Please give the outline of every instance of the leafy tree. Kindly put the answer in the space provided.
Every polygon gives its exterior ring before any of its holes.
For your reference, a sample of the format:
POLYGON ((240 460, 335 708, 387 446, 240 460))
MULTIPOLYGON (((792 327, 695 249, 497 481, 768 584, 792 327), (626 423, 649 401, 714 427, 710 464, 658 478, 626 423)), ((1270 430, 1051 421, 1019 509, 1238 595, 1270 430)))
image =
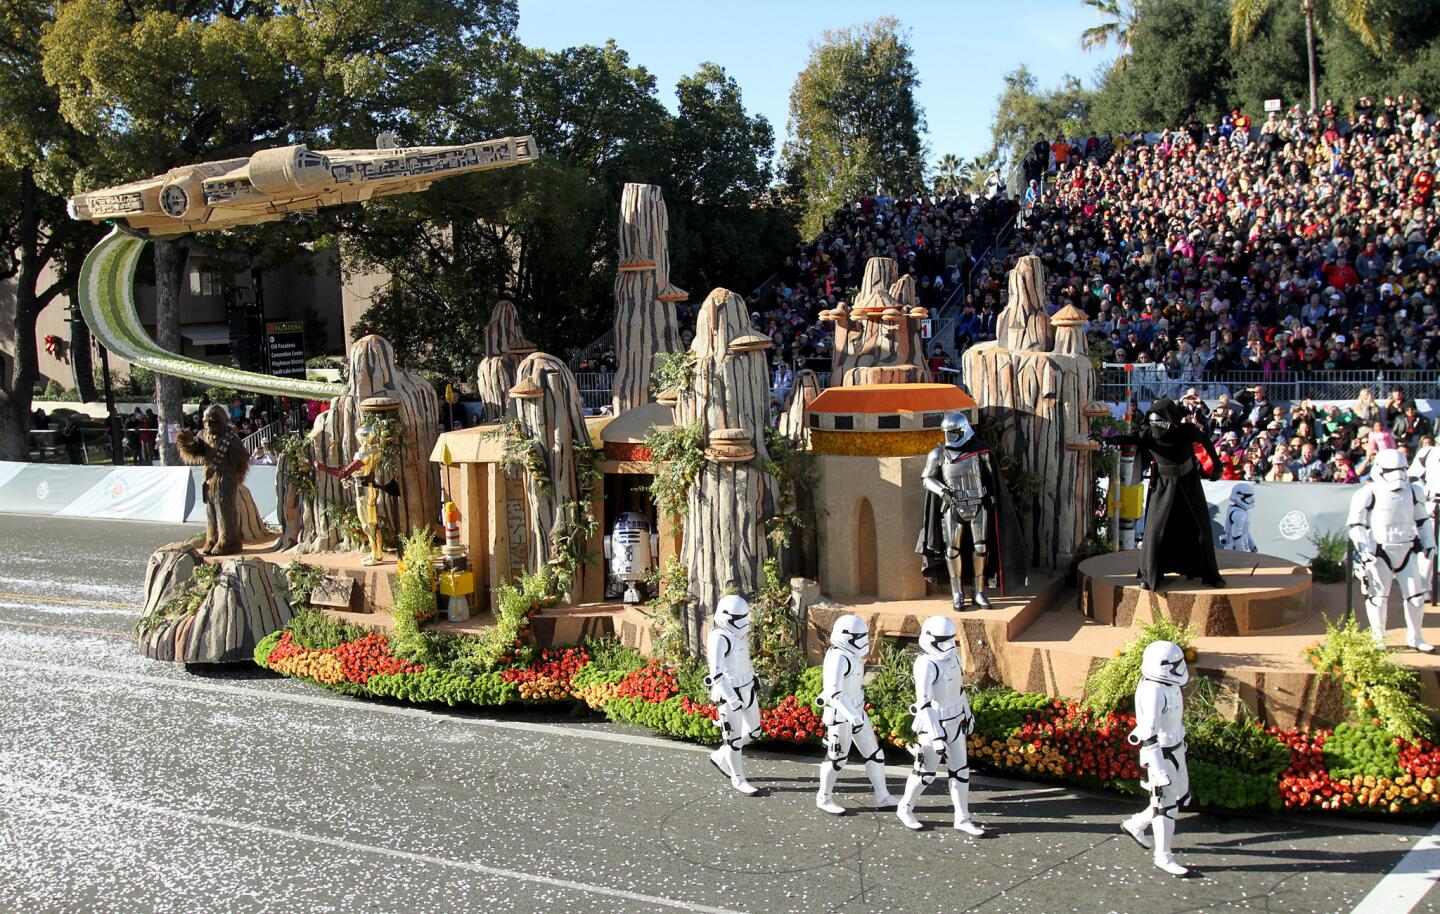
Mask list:
MULTIPOLYGON (((1038 139, 1050 139, 1060 134, 1071 137, 1086 133, 1090 128, 1091 95, 1074 76, 1066 76, 1058 88, 1042 91, 1038 90, 1038 81, 1023 63, 1018 69, 1004 75, 1005 86, 997 101, 997 108, 991 128, 992 140, 992 156, 1014 162, 1019 161, 1038 139)), ((982 171, 980 181, 985 179, 982 171)))
MULTIPOLYGON (((511 0, 243 0, 74 0, 60 6, 42 41, 45 78, 58 90, 63 116, 80 132, 95 139, 99 153, 81 173, 79 184, 86 188, 156 174, 178 165, 247 154, 261 148, 299 142, 321 145, 367 145, 379 129, 438 122, 445 103, 471 91, 472 82, 488 79, 488 68, 475 66, 489 46, 513 32, 517 15, 511 0)), ((169 349, 179 350, 177 303, 187 256, 201 246, 191 238, 156 240, 154 250, 157 303, 156 342, 169 349)), ((180 421, 180 380, 160 377, 156 386, 162 422, 180 421)), ((162 435, 164 462, 173 464, 179 457, 162 435)))
POLYGON ((1106 46, 1113 42, 1121 53, 1115 60, 1115 67, 1123 68, 1128 62, 1131 32, 1137 19, 1138 11, 1144 0, 1082 0, 1083 4, 1105 18, 1104 22, 1083 30, 1080 39, 1081 48, 1088 50, 1106 46))
MULTIPOLYGON (((90 152, 83 139, 60 119, 58 96, 45 82, 41 70, 40 37, 49 20, 51 4, 37 0, 14 0, 0 7, 0 65, 7 77, 0 81, 0 281, 13 281, 13 295, 0 319, 13 341, 13 362, 0 365, 0 460, 27 460, 33 389, 39 378, 36 326, 40 312, 60 296, 73 292, 83 254, 98 235, 93 228, 67 219, 64 196, 78 162, 90 152)), ((81 323, 72 335, 71 360, 77 372, 76 387, 93 397, 89 335, 81 323)))
POLYGON ((1232 108, 1228 9, 1225 0, 1156 0, 1143 6, 1131 34, 1132 51, 1129 66, 1105 75, 1091 112, 1097 129, 1109 131, 1177 127, 1193 115, 1203 121, 1217 119, 1232 108))
POLYGON ((923 187, 923 149, 920 136, 925 127, 923 111, 913 97, 919 80, 907 34, 893 18, 880 18, 856 28, 825 32, 822 41, 812 45, 809 60, 798 76, 790 94, 789 137, 784 150, 789 193, 802 216, 804 232, 812 234, 839 205, 879 186, 896 192, 923 187))
POLYGON ((951 153, 946 153, 937 162, 933 187, 936 193, 944 194, 958 191, 965 183, 962 179, 962 159, 951 153))
MULTIPOLYGON (((1370 50, 1378 54, 1387 51, 1391 38, 1385 0, 1300 0, 1300 8, 1304 18, 1309 77, 1310 110, 1318 110, 1318 75, 1316 63, 1315 34, 1317 23, 1339 25, 1349 29, 1370 50)), ((1252 38, 1270 10, 1280 0, 1231 0, 1231 43, 1240 47, 1252 38)))

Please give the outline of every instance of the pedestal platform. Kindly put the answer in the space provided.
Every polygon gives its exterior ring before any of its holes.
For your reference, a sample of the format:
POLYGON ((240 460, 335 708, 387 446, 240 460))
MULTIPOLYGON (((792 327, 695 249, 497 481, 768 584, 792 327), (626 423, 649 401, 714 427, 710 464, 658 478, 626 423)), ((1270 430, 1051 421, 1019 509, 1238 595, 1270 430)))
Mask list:
POLYGON ((1156 592, 1142 589, 1136 576, 1141 553, 1131 550, 1094 557, 1080 563, 1078 583, 1081 613, 1102 624, 1125 627, 1148 621, 1154 616, 1193 626, 1198 635, 1220 637, 1269 633, 1297 626, 1311 615, 1311 570, 1288 560, 1249 552, 1217 551, 1217 563, 1227 586, 1216 589, 1170 574, 1156 592))

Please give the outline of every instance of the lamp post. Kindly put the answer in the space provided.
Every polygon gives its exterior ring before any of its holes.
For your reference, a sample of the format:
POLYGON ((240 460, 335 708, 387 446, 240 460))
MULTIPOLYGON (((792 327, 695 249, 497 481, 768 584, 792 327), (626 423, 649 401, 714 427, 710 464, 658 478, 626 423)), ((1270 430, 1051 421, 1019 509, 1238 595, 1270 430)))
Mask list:
MULTIPOLYGON (((117 413, 108 357, 108 349, 97 340, 93 343, 99 350, 102 368, 103 388, 108 421, 112 465, 118 466, 123 463, 122 439, 119 418, 117 413)), ((84 318, 78 306, 72 303, 68 308, 69 315, 67 319, 70 323, 84 322, 84 318)))

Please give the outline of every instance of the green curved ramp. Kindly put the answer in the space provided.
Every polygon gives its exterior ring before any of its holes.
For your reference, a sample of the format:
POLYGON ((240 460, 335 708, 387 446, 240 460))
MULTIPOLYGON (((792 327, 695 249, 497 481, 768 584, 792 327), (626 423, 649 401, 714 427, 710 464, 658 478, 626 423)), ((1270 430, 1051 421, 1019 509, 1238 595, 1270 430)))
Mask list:
POLYGON ((124 233, 117 226, 88 254, 81 271, 78 292, 80 309, 93 335, 118 356, 157 372, 202 383, 273 395, 319 400, 328 400, 347 391, 343 385, 272 376, 212 364, 169 352, 158 345, 145 330, 137 314, 133 291, 134 273, 148 240, 124 233))

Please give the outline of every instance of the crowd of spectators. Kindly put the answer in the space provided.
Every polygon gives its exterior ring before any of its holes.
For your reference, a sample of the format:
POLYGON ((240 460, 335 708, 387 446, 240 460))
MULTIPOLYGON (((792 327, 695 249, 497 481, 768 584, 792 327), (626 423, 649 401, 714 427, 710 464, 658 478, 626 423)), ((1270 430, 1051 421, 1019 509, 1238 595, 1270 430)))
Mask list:
POLYGON ((1178 401, 1187 414, 1187 419, 1206 430, 1217 446, 1223 480, 1354 483, 1366 477, 1378 450, 1398 447, 1410 461, 1423 449, 1434 446, 1434 427, 1400 388, 1392 389, 1384 402, 1378 401, 1369 388, 1362 388, 1359 397, 1349 405, 1319 404, 1307 399, 1284 406, 1271 401, 1263 384, 1221 395, 1211 406, 1192 387, 1178 401))
MULTIPOLYGON (((1403 98, 1361 99, 1347 119, 1329 101, 1319 114, 1270 112, 1256 131, 1238 110, 1216 124, 1187 124, 1151 137, 1120 135, 1050 142, 1045 173, 1038 173, 1041 143, 1024 163, 1031 176, 1015 254, 1037 253, 1046 263, 1052 307, 1075 303, 1092 318, 1091 329, 1109 343, 1114 361, 1156 365, 1178 381, 1198 381, 1226 371, 1253 371, 1268 381, 1320 369, 1428 369, 1437 365, 1440 247, 1440 205, 1434 192, 1440 137, 1420 102, 1403 98)), ((981 328, 1004 296, 997 279, 1007 264, 996 264, 996 276, 976 289, 981 328)))

